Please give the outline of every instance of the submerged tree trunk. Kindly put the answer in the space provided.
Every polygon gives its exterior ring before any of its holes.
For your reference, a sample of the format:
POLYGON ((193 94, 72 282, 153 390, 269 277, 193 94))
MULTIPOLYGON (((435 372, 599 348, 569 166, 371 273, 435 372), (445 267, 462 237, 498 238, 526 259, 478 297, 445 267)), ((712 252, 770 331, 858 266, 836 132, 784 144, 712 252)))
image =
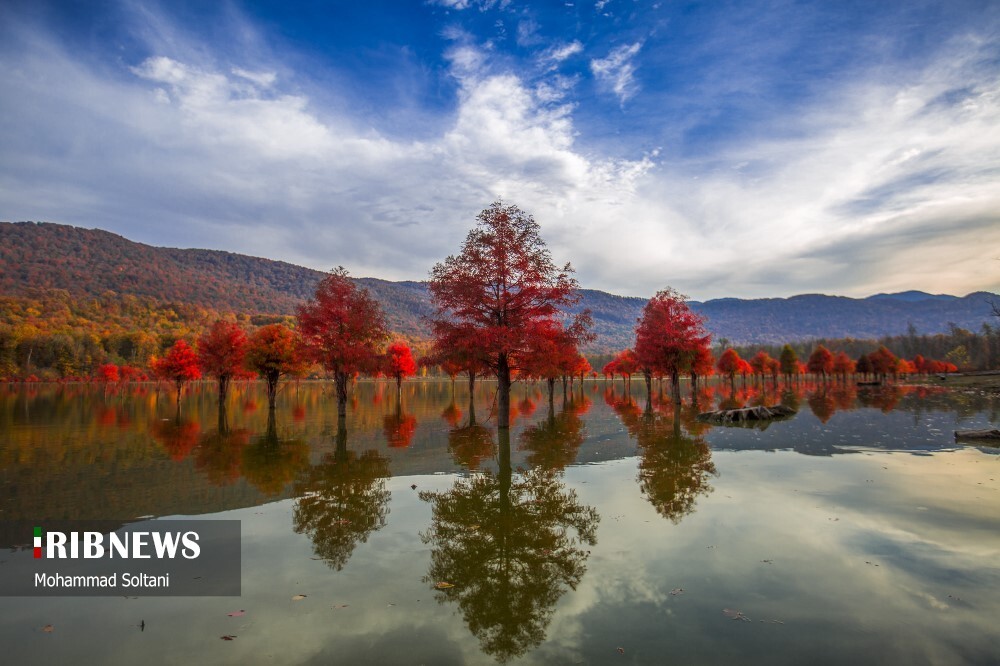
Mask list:
POLYGON ((268 408, 273 412, 275 408, 277 387, 280 375, 277 371, 269 370, 264 373, 264 377, 266 385, 266 391, 268 402, 268 408))
POLYGON ((223 374, 218 377, 218 392, 220 405, 224 403, 227 399, 230 377, 228 374, 223 374))
POLYGON ((347 394, 348 380, 349 378, 347 373, 342 371, 335 371, 334 376, 337 394, 338 418, 346 418, 347 394))
POLYGON ((511 380, 509 363, 506 354, 500 354, 498 362, 497 372, 498 382, 498 428, 502 430, 508 429, 510 424, 510 398, 511 380))

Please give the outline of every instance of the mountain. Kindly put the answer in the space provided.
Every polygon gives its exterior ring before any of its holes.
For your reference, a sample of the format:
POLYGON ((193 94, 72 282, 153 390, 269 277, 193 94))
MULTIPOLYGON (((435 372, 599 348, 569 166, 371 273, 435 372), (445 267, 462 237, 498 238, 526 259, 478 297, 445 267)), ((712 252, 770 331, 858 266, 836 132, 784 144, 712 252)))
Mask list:
MULTIPOLYGON (((49 223, 0 223, 0 297, 34 298, 57 289, 71 299, 107 299, 116 296, 145 298, 167 306, 176 305, 261 316, 294 314, 296 306, 311 295, 324 273, 284 262, 212 250, 160 248, 137 243, 110 232, 49 223)), ((982 292, 959 297, 911 291, 897 294, 880 294, 863 299, 811 294, 782 298, 752 299, 725 298, 691 303, 692 308, 708 317, 708 327, 716 339, 725 338, 734 344, 779 343, 798 339, 850 337, 867 339, 904 333, 911 324, 922 334, 945 332, 953 325, 975 331, 990 319, 988 299, 1000 297, 982 292)), ((433 313, 426 282, 394 282, 373 278, 356 279, 382 303, 393 331, 414 337, 427 337, 426 317, 433 313)), ((633 328, 646 299, 620 296, 583 288, 578 309, 590 308, 598 337, 591 349, 610 352, 633 344, 633 328)))

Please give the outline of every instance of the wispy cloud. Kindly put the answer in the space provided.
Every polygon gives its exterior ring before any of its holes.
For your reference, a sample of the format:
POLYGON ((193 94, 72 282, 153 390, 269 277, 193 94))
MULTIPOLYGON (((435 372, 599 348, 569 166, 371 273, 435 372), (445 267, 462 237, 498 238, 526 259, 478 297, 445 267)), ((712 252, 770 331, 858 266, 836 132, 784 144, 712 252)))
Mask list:
POLYGON ((590 60, 590 68, 597 81, 616 95, 622 105, 639 91, 634 76, 636 68, 633 60, 642 48, 642 42, 631 43, 614 48, 605 58, 594 59, 590 60))

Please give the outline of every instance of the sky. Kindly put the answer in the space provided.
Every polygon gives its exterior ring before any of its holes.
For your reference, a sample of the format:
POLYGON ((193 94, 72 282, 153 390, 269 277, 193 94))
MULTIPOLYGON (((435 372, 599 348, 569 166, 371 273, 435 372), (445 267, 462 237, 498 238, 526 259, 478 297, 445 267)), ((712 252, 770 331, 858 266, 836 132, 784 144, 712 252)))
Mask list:
POLYGON ((689 2, 613 0, 518 3, 514 0, 170 2, 3 0, 0 17, 0 220, 53 222, 107 230, 150 245, 227 250, 326 270, 342 264, 353 276, 425 281, 433 264, 458 253, 479 212, 498 199, 532 213, 556 264, 571 262, 582 287, 647 298, 668 285, 697 300, 725 297, 761 298, 817 292, 858 297, 912 289, 960 295, 979 290, 1000 292, 1000 2, 955 0, 689 2))

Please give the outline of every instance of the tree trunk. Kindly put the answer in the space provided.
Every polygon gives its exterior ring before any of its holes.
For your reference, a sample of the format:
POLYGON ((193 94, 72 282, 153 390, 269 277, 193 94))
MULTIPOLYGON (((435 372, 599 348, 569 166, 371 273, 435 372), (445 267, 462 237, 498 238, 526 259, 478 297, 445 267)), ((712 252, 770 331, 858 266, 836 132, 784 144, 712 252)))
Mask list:
POLYGON ((673 399, 675 405, 680 405, 681 401, 680 389, 679 380, 679 374, 675 369, 671 374, 671 383, 672 387, 673 399))
POLYGON ((224 404, 227 398, 230 379, 229 375, 219 375, 218 382, 219 404, 224 404))
POLYGON ((334 376, 337 394, 338 418, 346 418, 347 404, 347 399, 348 373, 341 371, 336 371, 334 376))
POLYGON ((274 411, 276 403, 276 397, 277 387, 280 376, 278 372, 273 370, 265 372, 266 394, 267 392, 268 406, 269 410, 274 411))
POLYGON ((497 372, 498 382, 498 428, 502 430, 508 429, 510 424, 510 398, 511 380, 509 363, 506 354, 500 354, 498 362, 497 372))
POLYGON ((652 376, 650 370, 644 370, 643 374, 644 376, 645 382, 647 389, 647 404, 650 410, 651 409, 652 403, 652 376))

